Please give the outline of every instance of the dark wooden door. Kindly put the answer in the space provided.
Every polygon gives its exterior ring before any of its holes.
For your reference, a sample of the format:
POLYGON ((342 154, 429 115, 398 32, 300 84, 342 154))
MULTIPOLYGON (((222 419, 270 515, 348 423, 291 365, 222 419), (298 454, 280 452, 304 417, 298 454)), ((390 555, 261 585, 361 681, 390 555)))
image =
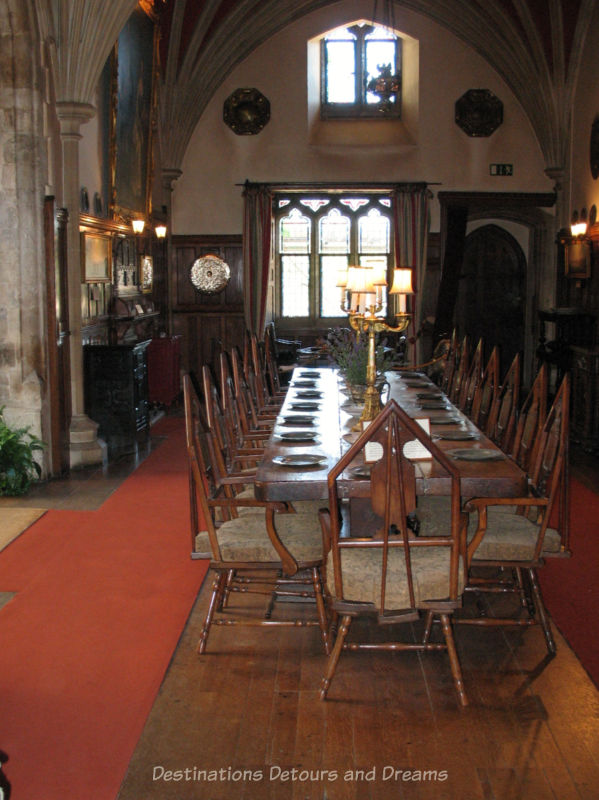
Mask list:
POLYGON ((482 337, 485 343, 485 354, 488 358, 492 346, 498 345, 500 349, 501 374, 504 374, 516 353, 523 350, 526 288, 526 260, 521 247, 513 236, 497 225, 489 224, 476 229, 466 237, 462 271, 460 275, 455 313, 455 323, 462 335, 466 333, 473 345, 482 337))

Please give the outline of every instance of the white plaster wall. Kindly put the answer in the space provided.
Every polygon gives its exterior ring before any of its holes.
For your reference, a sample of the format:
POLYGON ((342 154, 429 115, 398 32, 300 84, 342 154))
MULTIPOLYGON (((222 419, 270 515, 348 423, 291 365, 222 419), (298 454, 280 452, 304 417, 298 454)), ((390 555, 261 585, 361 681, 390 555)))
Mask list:
MULTIPOLYGON (((572 138, 570 212, 584 208, 588 211, 594 203, 599 209, 599 179, 593 179, 590 168, 589 149, 590 135, 592 123, 599 110, 599 83, 597 73, 597 54, 599 50, 599 6, 596 6, 592 20, 589 26, 576 90, 573 115, 573 133, 572 138)), ((567 224, 570 219, 565 219, 562 224, 567 224)))
MULTIPOLYGON (((439 185, 432 190, 525 191, 552 191, 552 183, 544 174, 544 162, 527 117, 499 75, 471 48, 428 18, 396 6, 395 27, 419 42, 420 78, 419 116, 415 146, 355 146, 321 147, 310 144, 307 104, 307 41, 323 32, 348 21, 372 17, 371 1, 349 0, 307 15, 264 43, 228 76, 207 107, 191 139, 173 195, 173 232, 177 234, 241 233, 242 227, 241 183, 245 181, 425 181, 439 185), (454 122, 454 103, 463 93, 472 88, 490 88, 504 103, 504 123, 490 138, 469 138, 454 122), (237 136, 222 122, 223 101, 236 89, 242 87, 257 87, 271 102, 271 120, 261 133, 254 136, 237 136), (488 165, 494 161, 514 164, 514 177, 490 177, 488 165)), ((432 203, 432 230, 439 230, 437 202, 432 203)))

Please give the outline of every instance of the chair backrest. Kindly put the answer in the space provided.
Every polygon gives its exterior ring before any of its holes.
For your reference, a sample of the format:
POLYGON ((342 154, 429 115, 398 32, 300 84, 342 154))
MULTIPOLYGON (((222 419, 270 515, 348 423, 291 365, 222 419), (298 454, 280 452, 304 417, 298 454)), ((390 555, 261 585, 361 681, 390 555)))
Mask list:
POLYGON ((486 433, 505 453, 510 451, 516 426, 521 376, 521 355, 517 352, 506 374, 502 384, 497 394, 490 414, 486 433))
POLYGON ((454 373, 450 391, 448 395, 452 403, 458 404, 459 399, 463 384, 466 379, 468 373, 470 361, 469 342, 465 335, 456 352, 456 368, 454 373))
MULTIPOLYGON (((562 381, 539 434, 539 444, 535 451, 530 470, 530 484, 534 496, 547 498, 547 505, 542 514, 543 527, 547 525, 554 509, 563 497, 564 483, 568 478, 569 431, 570 395, 571 389, 569 373, 566 373, 562 381)), ((562 537, 562 549, 568 549, 567 528, 560 530, 562 537)), ((540 557, 542 548, 542 540, 537 545, 536 557, 540 557)))
POLYGON ((274 396, 282 392, 278 367, 276 338, 274 334, 274 326, 271 322, 265 329, 263 351, 263 358, 264 366, 271 396, 274 396))
POLYGON ((539 440, 539 432, 545 422, 547 410, 548 378, 547 364, 542 364, 534 380, 530 390, 521 407, 519 412, 510 455, 523 470, 528 472, 530 464, 539 440))
POLYGON ((220 457, 214 465, 220 478, 224 477, 232 468, 237 453, 243 444, 241 431, 234 403, 229 402, 228 406, 223 408, 222 401, 209 366, 205 364, 202 368, 202 384, 205 406, 205 417, 208 429, 212 435, 215 446, 220 457))
POLYGON ((457 366, 459 354, 459 348, 457 336, 457 330, 454 328, 445 357, 443 369, 440 382, 440 388, 448 397, 451 393, 452 385, 457 366))
POLYGON ((256 393, 258 405, 260 410, 268 405, 271 395, 271 391, 268 385, 263 353, 263 349, 260 344, 256 335, 251 333, 250 342, 251 365, 256 376, 256 393))
POLYGON ((463 413, 470 415, 476 390, 482 379, 483 371, 483 351, 484 347, 482 338, 480 339, 475 350, 469 365, 467 374, 464 379, 461 386, 457 402, 458 406, 463 413))
MULTIPOLYGON (((344 563, 354 557, 347 551, 378 549, 381 555, 378 562, 380 593, 373 601, 380 615, 388 615, 393 611, 403 611, 418 608, 418 595, 413 567, 422 548, 437 546, 446 552, 447 582, 443 595, 449 604, 458 602, 458 575, 461 547, 460 478, 454 462, 441 451, 421 427, 391 400, 328 474, 328 482, 331 556, 333 564, 336 599, 351 601, 352 597, 344 595, 344 563), (412 446, 416 441, 424 445, 434 459, 440 463, 451 479, 451 523, 444 535, 420 536, 413 530, 416 510, 416 480, 415 463, 407 457, 404 448, 412 446), (387 601, 387 577, 390 560, 397 561, 397 548, 406 580, 400 591, 405 602, 400 609, 387 601), (363 482, 348 480, 353 464, 359 463, 366 451, 370 456, 374 447, 378 459, 370 466, 370 493, 365 492, 363 482), (341 534, 347 522, 347 507, 340 500, 349 496, 351 538, 341 534), (354 495, 360 498, 351 509, 354 495)), ((365 576, 365 580, 373 580, 373 575, 365 576)))
POLYGON ((217 479, 212 468, 212 460, 210 436, 201 401, 189 374, 184 374, 183 381, 186 439, 189 473, 190 527, 192 553, 196 548, 197 535, 201 531, 207 531, 213 557, 219 560, 220 556, 216 535, 212 508, 208 498, 218 495, 217 479))
POLYGON ((475 425, 481 430, 486 433, 488 429, 489 419, 499 393, 499 352, 497 346, 494 346, 479 383, 475 386, 470 416, 475 425))

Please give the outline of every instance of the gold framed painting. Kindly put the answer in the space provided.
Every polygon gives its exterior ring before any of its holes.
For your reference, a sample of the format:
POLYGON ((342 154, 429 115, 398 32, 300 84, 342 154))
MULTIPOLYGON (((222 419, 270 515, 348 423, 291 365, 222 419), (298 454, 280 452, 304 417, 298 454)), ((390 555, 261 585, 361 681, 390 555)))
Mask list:
POLYGON ((591 267, 591 241, 587 239, 575 239, 566 245, 564 249, 565 273, 567 277, 578 279, 586 279, 590 277, 591 267))
POLYGON ((112 257, 112 236, 94 232, 82 232, 81 239, 82 282, 89 283, 106 283, 111 281, 112 257))

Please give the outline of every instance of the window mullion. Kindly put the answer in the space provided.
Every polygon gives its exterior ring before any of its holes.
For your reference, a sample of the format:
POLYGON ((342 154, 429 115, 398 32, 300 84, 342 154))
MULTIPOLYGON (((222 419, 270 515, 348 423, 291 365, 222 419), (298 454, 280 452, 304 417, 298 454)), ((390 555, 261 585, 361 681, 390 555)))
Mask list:
POLYGON ((310 318, 313 324, 319 318, 320 285, 320 249, 318 239, 318 217, 315 215, 311 215, 311 248, 310 271, 310 318))

